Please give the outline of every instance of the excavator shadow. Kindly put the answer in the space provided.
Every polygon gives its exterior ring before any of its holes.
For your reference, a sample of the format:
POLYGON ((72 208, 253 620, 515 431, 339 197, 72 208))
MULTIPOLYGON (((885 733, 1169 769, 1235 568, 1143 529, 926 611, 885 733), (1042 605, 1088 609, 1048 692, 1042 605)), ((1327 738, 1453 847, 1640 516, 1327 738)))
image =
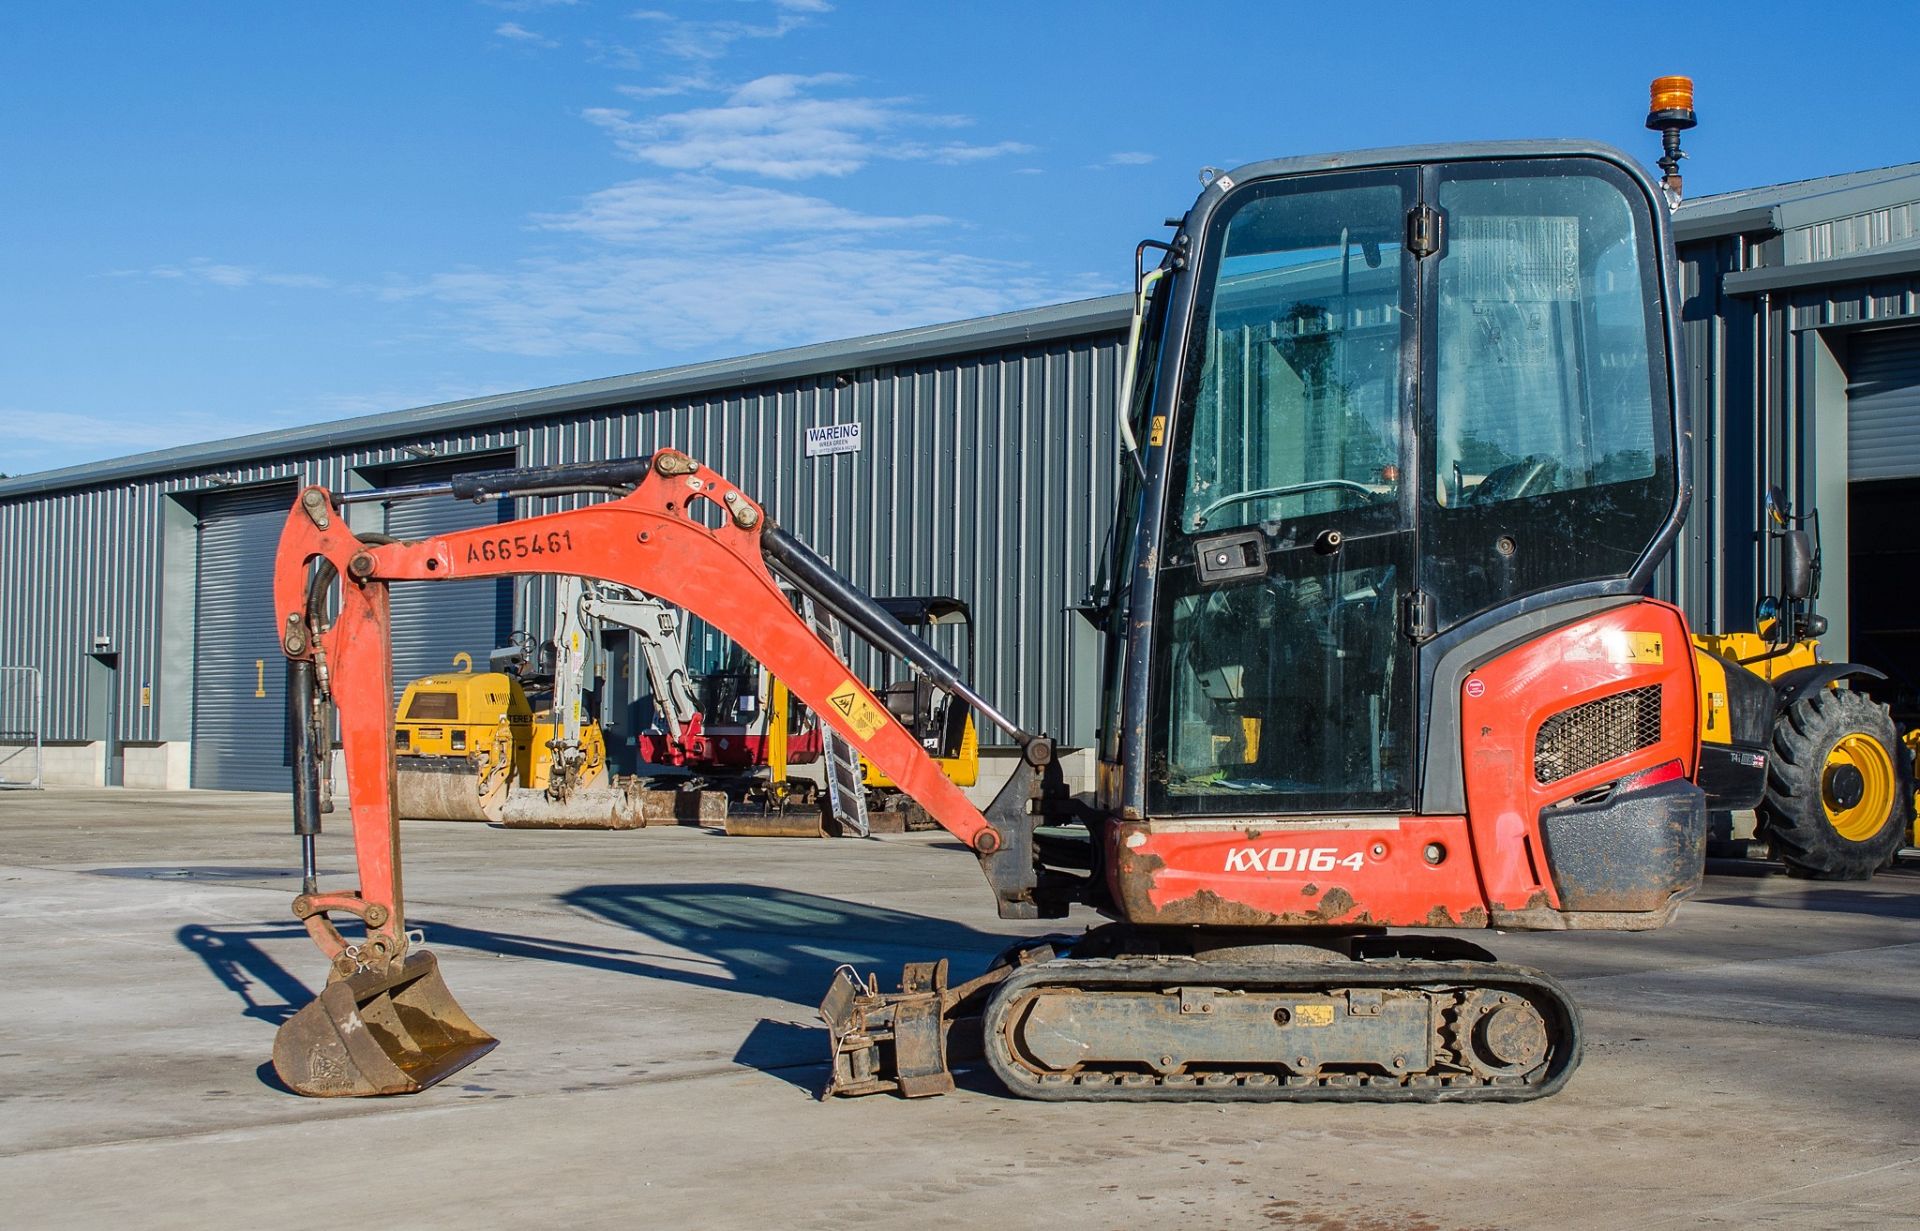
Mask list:
POLYGON ((721 883, 587 885, 561 896, 567 905, 713 961, 717 968, 686 969, 681 965, 650 967, 643 973, 681 983, 779 999, 814 1009, 838 966, 851 965, 864 975, 878 972, 890 986, 904 962, 951 957, 956 980, 979 972, 1015 939, 943 919, 781 888, 721 883))
POLYGON ((218 980, 243 1000, 242 1015, 277 1027, 314 998, 315 992, 262 949, 256 941, 307 941, 307 932, 298 925, 263 924, 251 927, 212 928, 196 924, 182 927, 175 934, 179 943, 203 961, 218 980))
MULTIPOLYGON (((417 920, 429 949, 463 948, 502 956, 552 962, 782 1000, 813 1009, 840 964, 890 979, 905 961, 951 956, 956 979, 974 974, 1013 939, 942 919, 780 888, 678 883, 584 886, 561 896, 566 905, 665 943, 682 952, 654 952, 417 920)), ((226 927, 185 925, 175 935, 181 945, 200 958, 219 981, 243 1000, 242 1015, 278 1027, 317 993, 267 953, 259 942, 305 942, 306 932, 299 925, 261 924, 226 927)))
MULTIPOLYGON (((835 970, 844 963, 892 984, 904 962, 943 956, 953 959, 956 980, 978 973, 1013 938, 928 916, 773 887, 674 883, 584 886, 561 896, 566 905, 673 947, 670 954, 418 921, 429 949, 461 948, 521 959, 546 961, 786 1001, 805 1011, 790 1019, 762 1018, 736 1051, 734 1061, 812 1091, 828 1058, 824 1034, 812 1015, 835 970)), ((224 927, 187 925, 175 937, 243 1002, 242 1016, 279 1027, 317 994, 261 947, 265 943, 305 943, 308 934, 296 924, 261 924, 224 927)), ((269 1064, 261 1066, 262 1082, 282 1089, 269 1064)))

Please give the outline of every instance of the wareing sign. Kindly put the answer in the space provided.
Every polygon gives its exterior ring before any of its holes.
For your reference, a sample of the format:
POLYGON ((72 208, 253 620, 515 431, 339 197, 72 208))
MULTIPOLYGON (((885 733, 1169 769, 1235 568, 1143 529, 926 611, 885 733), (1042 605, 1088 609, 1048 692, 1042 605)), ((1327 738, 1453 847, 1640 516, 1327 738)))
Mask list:
POLYGON ((810 457, 861 452, 861 425, 857 422, 849 422, 805 429, 805 455, 810 457))

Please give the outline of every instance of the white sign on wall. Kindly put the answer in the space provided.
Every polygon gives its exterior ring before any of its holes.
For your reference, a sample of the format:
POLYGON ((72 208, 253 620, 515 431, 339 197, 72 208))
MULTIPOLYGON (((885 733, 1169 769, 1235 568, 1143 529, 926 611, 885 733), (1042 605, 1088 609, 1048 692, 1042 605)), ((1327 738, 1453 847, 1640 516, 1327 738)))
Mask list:
POLYGON ((847 453, 857 453, 861 451, 861 425, 857 422, 847 422, 805 429, 805 455, 809 457, 847 453))

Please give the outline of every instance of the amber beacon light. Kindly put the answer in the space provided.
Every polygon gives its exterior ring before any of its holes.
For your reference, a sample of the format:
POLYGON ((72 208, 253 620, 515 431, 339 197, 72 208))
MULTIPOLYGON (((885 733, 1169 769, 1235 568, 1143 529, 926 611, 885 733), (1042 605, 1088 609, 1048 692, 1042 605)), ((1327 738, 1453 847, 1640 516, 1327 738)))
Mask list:
POLYGON ((1680 133, 1697 125, 1693 100, 1694 90, 1692 78, 1683 76, 1664 76, 1653 79, 1650 88, 1650 100, 1646 126, 1662 134, 1663 154, 1658 164, 1663 173, 1663 185, 1676 205, 1682 193, 1682 178, 1679 173, 1679 161, 1686 156, 1681 150, 1680 133))

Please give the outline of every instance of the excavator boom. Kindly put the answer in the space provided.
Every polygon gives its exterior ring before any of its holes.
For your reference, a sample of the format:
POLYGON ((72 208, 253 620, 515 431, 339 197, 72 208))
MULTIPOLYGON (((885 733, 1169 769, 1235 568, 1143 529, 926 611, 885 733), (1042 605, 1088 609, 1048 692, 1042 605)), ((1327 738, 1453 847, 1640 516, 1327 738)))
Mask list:
MULTIPOLYGON (((1022 768, 986 815, 974 806, 799 615, 769 570, 762 543, 773 530, 762 508, 721 476, 678 451, 664 451, 624 464, 466 476, 466 485, 506 492, 632 486, 624 496, 591 506, 408 543, 364 542, 349 529, 330 492, 316 485, 299 493, 278 546, 275 575, 277 627, 290 667, 301 763, 296 770, 296 826, 306 850, 306 884, 293 909, 353 993, 334 997, 370 1024, 381 1014, 394 1025, 369 1036, 386 1041, 417 1088, 453 1070, 433 1063, 434 1039, 468 1060, 486 1050, 430 965, 408 959, 398 822, 394 808, 388 584, 541 573, 596 578, 633 587, 699 615, 776 671, 791 691, 925 806, 932 817, 979 856, 1010 917, 1036 916, 1027 799, 1035 772, 1049 761, 1047 741, 1029 737, 1022 768), (321 892, 316 882, 312 840, 319 828, 328 704, 338 715, 360 883, 355 890, 321 892), (364 927, 364 940, 349 942, 337 923, 347 917, 364 927), (327 619, 327 593, 338 578, 338 613, 327 619), (412 1028, 400 1026, 404 998, 412 1028)), ((342 1010, 323 996, 288 1022, 275 1052, 284 1079, 305 1094, 394 1093, 366 1076, 341 1060, 342 1010)), ((850 586, 827 597, 842 616, 863 619, 850 586)), ((953 670, 918 642, 934 669, 953 670)), ((882 636, 899 628, 881 613, 882 636)), ((894 640, 889 650, 915 652, 894 640)))

